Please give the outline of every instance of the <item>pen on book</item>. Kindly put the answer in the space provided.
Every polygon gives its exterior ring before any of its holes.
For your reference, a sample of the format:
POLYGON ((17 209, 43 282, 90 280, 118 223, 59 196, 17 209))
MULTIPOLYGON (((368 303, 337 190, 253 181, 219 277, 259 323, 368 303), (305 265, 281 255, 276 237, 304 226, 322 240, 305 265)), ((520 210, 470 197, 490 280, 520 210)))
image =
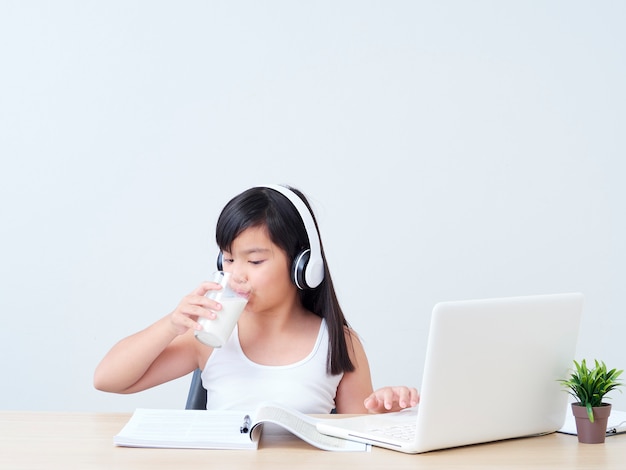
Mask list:
POLYGON ((249 415, 245 415, 244 419, 243 424, 240 428, 240 433, 248 433, 250 429, 251 423, 251 419, 249 415))

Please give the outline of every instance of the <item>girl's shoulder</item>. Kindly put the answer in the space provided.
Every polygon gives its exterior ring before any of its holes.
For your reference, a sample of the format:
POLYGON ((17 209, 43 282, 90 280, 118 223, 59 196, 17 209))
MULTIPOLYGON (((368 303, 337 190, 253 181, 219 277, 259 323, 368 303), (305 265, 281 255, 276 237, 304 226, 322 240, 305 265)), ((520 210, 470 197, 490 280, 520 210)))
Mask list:
POLYGON ((355 341, 361 342, 360 341, 360 337, 356 331, 352 327, 348 325, 344 325, 343 327, 344 333, 346 337, 346 340, 355 341))

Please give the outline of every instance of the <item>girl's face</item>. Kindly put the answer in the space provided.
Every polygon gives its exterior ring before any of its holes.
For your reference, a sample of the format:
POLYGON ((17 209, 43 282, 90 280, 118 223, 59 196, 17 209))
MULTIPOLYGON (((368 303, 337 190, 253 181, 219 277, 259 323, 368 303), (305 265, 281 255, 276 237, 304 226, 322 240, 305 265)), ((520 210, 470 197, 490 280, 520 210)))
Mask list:
POLYGON ((291 302, 297 291, 290 277, 290 263, 285 252, 271 241, 265 227, 250 227, 237 236, 233 241, 230 252, 223 251, 223 270, 232 273, 232 288, 250 296, 246 310, 253 311, 262 311, 276 307, 281 303, 287 301, 291 302))

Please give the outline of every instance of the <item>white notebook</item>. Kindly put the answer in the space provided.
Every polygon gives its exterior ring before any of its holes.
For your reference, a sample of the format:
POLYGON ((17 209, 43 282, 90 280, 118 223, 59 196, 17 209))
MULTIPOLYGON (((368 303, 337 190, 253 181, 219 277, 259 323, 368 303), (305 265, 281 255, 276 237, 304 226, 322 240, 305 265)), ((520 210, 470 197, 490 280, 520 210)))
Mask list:
POLYGON ((308 443, 321 449, 336 451, 367 451, 368 445, 325 435, 318 432, 315 425, 318 420, 292 409, 275 404, 267 403, 258 407, 254 412, 231 411, 154 409, 137 409, 124 427, 113 439, 116 446, 133 447, 224 449, 257 449, 263 425, 268 424, 273 425, 293 434, 308 443))

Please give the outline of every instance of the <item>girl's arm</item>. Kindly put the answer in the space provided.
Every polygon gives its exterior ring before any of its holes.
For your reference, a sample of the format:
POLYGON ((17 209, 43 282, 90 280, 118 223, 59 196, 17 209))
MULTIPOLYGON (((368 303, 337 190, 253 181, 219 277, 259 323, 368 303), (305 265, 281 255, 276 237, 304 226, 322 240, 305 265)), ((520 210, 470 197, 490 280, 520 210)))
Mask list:
POLYGON ((349 331, 345 334, 348 345, 352 345, 351 358, 356 370, 345 373, 338 387, 335 403, 338 413, 379 413, 395 411, 410 407, 416 406, 419 401, 419 395, 416 389, 404 386, 392 387, 386 387, 373 391, 369 364, 363 346, 354 333, 349 331))
POLYGON ((349 413, 360 414, 367 413, 367 409, 365 408, 364 401, 369 395, 373 393, 373 389, 368 360, 363 347, 355 332, 346 328, 346 340, 351 360, 355 367, 355 370, 351 372, 345 372, 338 386, 335 402, 337 412, 342 414, 349 413))
POLYGON ((203 296, 206 292, 219 286, 213 283, 204 283, 182 300, 174 311, 147 328, 118 342, 106 355, 97 367, 94 376, 94 385, 98 390, 120 393, 134 393, 182 376, 197 368, 200 362, 200 344, 193 338, 193 330, 201 328, 196 320, 200 316, 211 318, 216 316, 208 309, 219 310, 220 304, 203 296))

